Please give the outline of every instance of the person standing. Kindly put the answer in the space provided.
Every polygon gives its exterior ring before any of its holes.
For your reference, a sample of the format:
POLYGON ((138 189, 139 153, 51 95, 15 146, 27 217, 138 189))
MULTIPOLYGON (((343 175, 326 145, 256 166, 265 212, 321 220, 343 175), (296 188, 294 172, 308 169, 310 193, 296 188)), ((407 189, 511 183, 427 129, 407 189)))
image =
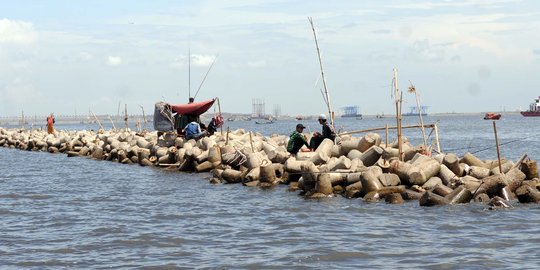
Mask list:
POLYGON ((309 148, 309 145, 305 136, 306 135, 302 133, 305 127, 301 124, 297 124, 295 130, 290 136, 287 147, 287 151, 293 155, 297 154, 302 147, 304 145, 309 148))
POLYGON ((53 134, 54 132, 54 127, 55 119, 53 113, 51 113, 47 118, 47 130, 48 134, 53 134))
POLYGON ((336 134, 334 128, 328 124, 326 116, 324 114, 320 114, 318 118, 319 123, 322 125, 322 134, 316 131, 310 141, 310 148, 313 150, 317 149, 317 147, 321 144, 324 139, 329 139, 333 141, 335 140, 336 136, 336 134))

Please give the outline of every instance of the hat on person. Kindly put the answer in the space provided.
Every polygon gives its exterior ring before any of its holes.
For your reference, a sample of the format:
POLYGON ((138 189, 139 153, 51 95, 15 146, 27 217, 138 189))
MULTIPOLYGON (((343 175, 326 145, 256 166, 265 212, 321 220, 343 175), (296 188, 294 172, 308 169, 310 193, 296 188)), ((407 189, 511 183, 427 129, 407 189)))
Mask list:
POLYGON ((320 114, 318 118, 320 120, 326 120, 327 119, 325 114, 320 114))
POLYGON ((304 124, 297 124, 296 126, 297 130, 299 128, 303 129, 306 127, 302 125, 304 124))

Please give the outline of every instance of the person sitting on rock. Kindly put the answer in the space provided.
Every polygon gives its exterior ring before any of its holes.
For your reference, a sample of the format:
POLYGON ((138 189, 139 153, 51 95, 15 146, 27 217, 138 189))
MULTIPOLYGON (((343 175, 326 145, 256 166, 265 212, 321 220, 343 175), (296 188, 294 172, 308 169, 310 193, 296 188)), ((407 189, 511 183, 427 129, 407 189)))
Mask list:
POLYGON ((336 134, 334 128, 328 124, 326 116, 324 114, 320 114, 318 118, 319 123, 322 125, 322 134, 316 131, 310 141, 310 148, 313 150, 317 149, 320 144, 321 144, 323 140, 327 138, 333 141, 335 140, 336 136, 336 134))
POLYGON ((199 123, 195 121, 193 121, 189 123, 184 129, 185 138, 188 139, 193 139, 197 140, 203 137, 208 135, 208 132, 205 130, 201 130, 201 127, 199 123))
POLYGON ((309 145, 305 136, 306 135, 302 133, 305 127, 301 124, 297 124, 296 126, 296 130, 292 133, 291 134, 288 142, 287 149, 288 152, 294 155, 298 153, 299 151, 304 145, 309 148, 309 145))

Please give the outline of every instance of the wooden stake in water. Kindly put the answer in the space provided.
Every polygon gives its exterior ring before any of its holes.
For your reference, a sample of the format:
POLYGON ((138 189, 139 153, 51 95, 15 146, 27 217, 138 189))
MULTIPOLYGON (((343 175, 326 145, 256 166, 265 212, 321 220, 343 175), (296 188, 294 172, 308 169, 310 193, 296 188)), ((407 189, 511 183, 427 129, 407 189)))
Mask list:
POLYGON ((433 128, 434 128, 435 135, 435 139, 438 153, 441 153, 441 150, 439 140, 439 138, 438 127, 436 123, 433 128))
POLYGON ((250 141, 252 152, 254 152, 254 149, 252 137, 252 132, 250 131, 249 133, 250 137, 250 141))
POLYGON ((385 131, 386 139, 386 147, 385 145, 386 149, 388 147, 389 133, 389 127, 387 123, 386 125, 385 131))
POLYGON ((228 126, 227 128, 226 141, 226 145, 228 145, 229 141, 229 137, 230 129, 228 126))
POLYGON ((143 121, 143 126, 142 128, 145 132, 147 129, 146 122, 147 124, 147 122, 143 106, 141 104, 140 107, 142 111, 143 121))
POLYGON ((409 81, 411 85, 408 91, 415 94, 416 100, 417 108, 419 115, 421 127, 422 136, 423 140, 424 147, 427 151, 427 142, 424 128, 424 124, 422 115, 422 111, 420 105, 419 96, 417 91, 414 85, 409 81))
POLYGON ((393 70, 393 81, 394 95, 395 101, 396 117, 396 121, 398 145, 398 154, 399 160, 402 160, 402 143, 401 138, 400 111, 399 107, 400 98, 397 80, 397 70, 395 67, 393 70))
POLYGON ((127 104, 125 104, 125 113, 124 117, 125 125, 125 129, 127 132, 128 128, 128 119, 127 108, 127 104))
POLYGON ((90 111, 94 118, 98 124, 100 128, 100 129, 104 131, 104 127, 103 126, 100 122, 96 115, 91 111, 90 111))
POLYGON ((109 114, 108 117, 110 120, 114 131, 115 129, 116 131, 116 128, 114 124, 114 122, 109 114))
POLYGON ((499 172, 502 174, 503 174, 501 163, 501 161, 499 145, 497 133, 496 124, 494 120, 493 122, 493 126, 495 138, 496 146, 498 161, 499 172))

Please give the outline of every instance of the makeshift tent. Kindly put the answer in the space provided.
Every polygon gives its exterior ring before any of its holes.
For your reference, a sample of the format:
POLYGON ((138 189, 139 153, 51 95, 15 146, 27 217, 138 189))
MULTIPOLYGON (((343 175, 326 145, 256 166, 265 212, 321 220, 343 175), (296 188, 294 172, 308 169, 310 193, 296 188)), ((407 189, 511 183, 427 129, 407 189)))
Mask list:
POLYGON ((186 104, 181 104, 171 105, 172 110, 175 114, 176 113, 183 115, 185 114, 194 115, 200 115, 206 112, 214 103, 216 99, 212 99, 210 100, 203 101, 199 102, 195 102, 186 104))
POLYGON ((165 132, 172 131, 174 122, 173 122, 171 109, 169 104, 161 101, 156 103, 155 102, 154 119, 153 123, 154 125, 154 129, 158 131, 165 132))

